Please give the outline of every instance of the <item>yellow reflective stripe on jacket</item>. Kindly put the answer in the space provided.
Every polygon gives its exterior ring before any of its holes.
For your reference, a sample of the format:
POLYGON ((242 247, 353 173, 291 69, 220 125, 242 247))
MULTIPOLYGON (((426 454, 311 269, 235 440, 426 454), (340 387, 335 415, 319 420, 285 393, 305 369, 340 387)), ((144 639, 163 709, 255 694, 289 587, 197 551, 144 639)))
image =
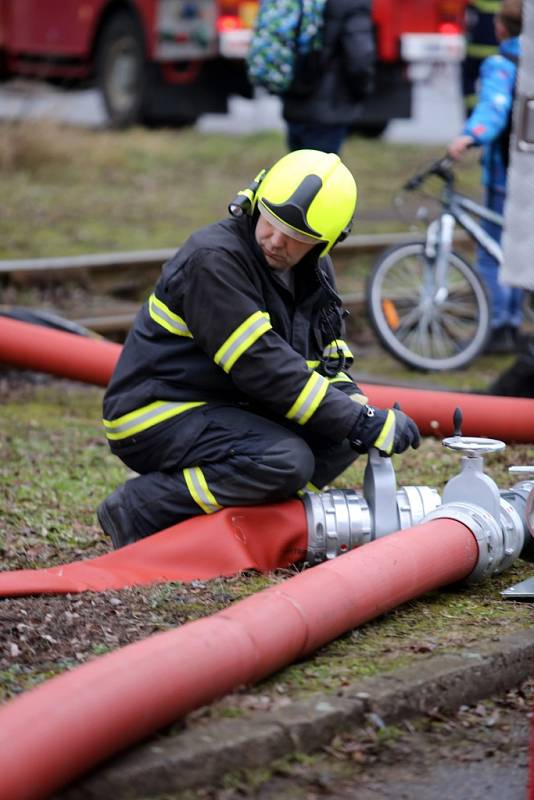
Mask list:
POLYGON ((228 374, 241 355, 248 349, 265 333, 272 328, 270 322, 270 318, 268 313, 261 311, 257 311, 249 317, 232 333, 215 354, 214 359, 215 363, 222 367, 228 374))
POLYGON ((501 0, 471 0, 468 4, 483 13, 493 14, 497 13, 501 5, 501 0))
POLYGON ((205 405, 205 401, 191 402, 178 402, 156 401, 146 406, 128 413, 114 420, 103 420, 107 438, 111 440, 123 439, 145 430, 174 416, 199 406, 205 405))
POLYGON ((183 336, 192 338, 192 335, 183 319, 172 311, 154 294, 149 297, 148 306, 150 316, 156 323, 175 335, 183 336))
POLYGON ((321 363, 320 360, 308 360, 307 359, 306 364, 310 370, 313 370, 319 367, 321 363))
POLYGON ((328 380, 315 371, 310 377, 286 415, 288 419, 294 420, 299 424, 304 425, 311 417, 317 409, 327 391, 329 384, 328 380))
POLYGON ((468 56, 472 58, 483 59, 498 52, 498 46, 494 45, 490 45, 474 43, 468 43, 466 47, 466 52, 468 56))
POLYGON ((378 449, 390 454, 393 450, 395 427, 395 416, 393 410, 389 410, 384 424, 379 435, 373 445, 378 449))
POLYGON ((184 468, 183 473, 186 484, 192 498, 197 504, 206 514, 210 514, 222 508, 217 502, 211 491, 209 489, 203 472, 200 467, 184 468))
POLYGON ((322 490, 314 485, 311 481, 306 483, 305 487, 297 491, 297 495, 300 497, 308 493, 321 493, 322 490))
POLYGON ((333 377, 328 379, 329 383, 346 382, 351 382, 352 384, 352 380, 346 373, 342 372, 339 372, 333 377))
POLYGON ((328 358, 334 358, 338 357, 338 350, 341 350, 344 356, 348 357, 353 358, 353 354, 345 341, 341 339, 339 339, 331 342, 323 348, 323 357, 328 358))
POLYGON ((466 109, 470 110, 474 108, 477 103, 479 97, 475 94, 471 94, 469 95, 465 95, 464 98, 464 105, 466 109))

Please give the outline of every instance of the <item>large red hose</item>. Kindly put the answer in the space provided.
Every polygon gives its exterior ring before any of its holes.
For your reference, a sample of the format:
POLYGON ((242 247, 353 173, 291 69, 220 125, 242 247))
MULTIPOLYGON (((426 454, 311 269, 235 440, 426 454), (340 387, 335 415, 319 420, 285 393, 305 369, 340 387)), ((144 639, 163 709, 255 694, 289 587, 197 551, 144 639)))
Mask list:
POLYGON ((120 549, 96 558, 44 569, 33 569, 0 572, 0 596, 16 596, 40 593, 67 593, 91 590, 96 591, 175 580, 185 581, 202 580, 231 575, 250 568, 263 572, 288 566, 304 559, 307 547, 307 525, 304 507, 300 500, 293 500, 282 503, 254 507, 226 508, 213 515, 196 517, 120 549))
POLYGON ((0 800, 34 800, 46 796, 102 760, 182 716, 241 685, 252 684, 351 629, 426 592, 466 577, 474 568, 479 554, 475 539, 467 527, 456 521, 445 519, 432 521, 375 541, 237 603, 212 616, 154 636, 97 659, 49 681, 8 703, 0 712, 0 800))
POLYGON ((0 361, 24 369, 31 369, 96 385, 107 385, 120 354, 122 348, 119 344, 102 340, 93 339, 11 319, 6 317, 0 317, 0 361))
POLYGON ((390 407, 398 400, 403 411, 416 421, 422 434, 442 438, 453 434, 452 416, 456 407, 460 407, 463 413, 462 432, 465 436, 493 437, 507 442, 534 443, 534 399, 499 397, 440 391, 431 391, 390 386, 360 384, 372 403, 379 407, 390 407))
MULTIPOLYGON (((459 405, 463 412, 463 434, 470 436, 481 436, 528 443, 534 442, 534 402, 529 399, 496 397, 449 392, 432 391, 368 384, 360 384, 372 403, 380 407, 387 407, 398 401, 405 412, 414 418, 424 435, 443 436, 453 434, 452 416, 455 408, 459 405)), ((121 344, 94 340, 6 318, 0 318, 0 361, 19 367, 48 372, 56 375, 104 386, 108 383, 121 350, 121 344)))

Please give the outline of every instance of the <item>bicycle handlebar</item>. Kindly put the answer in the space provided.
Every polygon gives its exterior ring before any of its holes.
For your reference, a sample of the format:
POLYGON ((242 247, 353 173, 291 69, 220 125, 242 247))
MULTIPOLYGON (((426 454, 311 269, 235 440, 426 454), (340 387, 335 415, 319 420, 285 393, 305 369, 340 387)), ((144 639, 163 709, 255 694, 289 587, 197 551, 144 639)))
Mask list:
POLYGON ((451 168, 454 162, 450 156, 447 155, 432 163, 429 167, 410 178, 403 186, 403 190, 408 191, 412 191, 419 188, 430 175, 435 175, 439 177, 446 183, 450 185, 454 182, 454 174, 451 168))

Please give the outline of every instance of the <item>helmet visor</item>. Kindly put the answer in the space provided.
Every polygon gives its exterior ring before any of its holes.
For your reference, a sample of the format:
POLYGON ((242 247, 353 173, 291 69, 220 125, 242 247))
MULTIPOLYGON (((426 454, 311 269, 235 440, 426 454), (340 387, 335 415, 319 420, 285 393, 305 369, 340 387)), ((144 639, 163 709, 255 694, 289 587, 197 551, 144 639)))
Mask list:
POLYGON ((258 204, 258 209, 262 217, 268 221, 272 226, 285 235, 302 243, 309 244, 315 244, 324 243, 325 240, 297 230, 284 222, 263 205, 261 198, 258 204))

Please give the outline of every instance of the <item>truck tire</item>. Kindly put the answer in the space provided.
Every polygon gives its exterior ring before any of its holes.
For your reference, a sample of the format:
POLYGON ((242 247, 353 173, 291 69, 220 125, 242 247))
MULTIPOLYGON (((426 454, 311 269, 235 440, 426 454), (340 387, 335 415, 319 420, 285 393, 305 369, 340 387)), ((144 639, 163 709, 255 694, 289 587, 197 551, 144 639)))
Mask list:
POLYGON ((120 129, 128 127, 141 121, 143 113, 143 106, 147 90, 147 75, 144 40, 142 32, 134 16, 122 10, 109 19, 101 33, 97 48, 96 63, 97 84, 102 93, 104 104, 108 114, 111 127, 120 129))

